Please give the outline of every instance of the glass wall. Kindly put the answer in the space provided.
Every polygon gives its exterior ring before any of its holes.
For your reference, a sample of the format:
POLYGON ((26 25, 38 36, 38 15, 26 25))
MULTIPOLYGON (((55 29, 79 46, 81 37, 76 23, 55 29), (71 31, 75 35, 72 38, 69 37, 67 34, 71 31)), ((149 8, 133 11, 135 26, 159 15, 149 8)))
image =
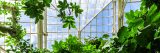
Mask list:
POLYGON ((95 18, 94 16, 94 19, 89 23, 87 25, 82 31, 81 36, 83 38, 87 38, 89 36, 96 37, 94 36, 100 37, 104 34, 109 34, 111 37, 112 33, 112 29, 113 17, 113 11, 112 2, 106 6, 95 18))
MULTIPOLYGON (((113 26, 113 3, 112 2, 104 8, 97 16, 95 16, 93 20, 84 27, 84 29, 82 29, 81 37, 83 38, 87 38, 88 36, 95 37, 95 36, 100 37, 104 34, 109 34, 110 37, 112 37, 113 28, 114 24, 113 26)), ((135 0, 131 1, 129 0, 125 2, 126 4, 124 11, 125 13, 130 11, 130 10, 134 10, 134 11, 138 9, 139 9, 139 8, 141 4, 140 0, 135 0)), ((118 0, 116 2, 116 14, 114 16, 116 16, 116 20, 115 24, 116 28, 115 31, 118 32, 118 0)), ((125 17, 125 14, 124 15, 124 26, 128 26, 127 25, 125 17)))
POLYGON ((55 6, 58 4, 58 0, 52 0, 52 4, 54 5, 51 5, 51 7, 47 9, 47 30, 48 34, 47 41, 47 48, 51 48, 51 46, 54 42, 54 40, 59 40, 57 41, 61 40, 65 40, 66 36, 67 38, 69 34, 76 35, 78 35, 78 31, 82 29, 92 18, 93 20, 93 17, 97 14, 98 14, 99 11, 102 10, 102 9, 108 1, 108 4, 110 0, 106 1, 108 0, 66 0, 69 2, 75 2, 80 5, 83 10, 83 13, 77 18, 75 18, 76 24, 76 29, 72 29, 68 30, 67 28, 62 28, 62 24, 61 20, 60 22, 61 18, 57 17, 58 12, 55 10, 59 9, 55 6))

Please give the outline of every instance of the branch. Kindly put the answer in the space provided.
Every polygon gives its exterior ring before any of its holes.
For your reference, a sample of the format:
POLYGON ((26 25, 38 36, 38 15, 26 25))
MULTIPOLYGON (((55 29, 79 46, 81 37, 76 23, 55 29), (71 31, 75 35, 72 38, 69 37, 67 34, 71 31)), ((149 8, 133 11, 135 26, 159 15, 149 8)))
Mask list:
POLYGON ((5 53, 6 51, 4 48, 0 47, 0 51, 1 50, 5 53))
POLYGON ((0 31, 3 33, 9 33, 11 35, 15 35, 16 33, 16 31, 9 27, 1 26, 0 27, 0 31))

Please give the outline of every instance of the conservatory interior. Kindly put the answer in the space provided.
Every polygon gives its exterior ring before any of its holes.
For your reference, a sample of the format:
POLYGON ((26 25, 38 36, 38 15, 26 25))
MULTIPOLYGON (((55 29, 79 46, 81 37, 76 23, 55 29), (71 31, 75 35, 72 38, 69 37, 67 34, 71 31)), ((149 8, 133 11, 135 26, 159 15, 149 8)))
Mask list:
POLYGON ((0 53, 159 53, 160 51, 160 0, 0 0, 0 53))

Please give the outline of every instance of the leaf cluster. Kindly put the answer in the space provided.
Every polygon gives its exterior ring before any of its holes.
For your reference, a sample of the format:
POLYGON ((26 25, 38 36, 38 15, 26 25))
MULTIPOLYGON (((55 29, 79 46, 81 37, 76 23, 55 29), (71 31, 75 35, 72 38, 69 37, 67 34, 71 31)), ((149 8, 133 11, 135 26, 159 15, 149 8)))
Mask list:
POLYGON ((45 7, 50 7, 50 2, 51 4, 52 0, 41 0, 43 1, 39 0, 25 0, 21 2, 24 4, 23 9, 25 9, 25 14, 29 16, 31 17, 29 18, 34 18, 35 19, 35 23, 38 23, 39 20, 43 20, 43 11, 45 11, 45 7))
POLYGON ((56 41, 55 42, 53 46, 52 44, 53 52, 56 53, 97 53, 98 51, 96 48, 96 46, 89 44, 84 44, 75 36, 69 35, 69 37, 64 41, 58 41, 60 42, 56 41))
MULTIPOLYGON (((127 21, 128 27, 124 26, 120 29, 119 30, 117 34, 117 38, 114 38, 113 41, 112 45, 110 45, 110 48, 108 52, 112 52, 127 53, 153 53, 160 52, 159 46, 160 46, 159 32, 160 24, 160 12, 158 8, 159 8, 158 4, 157 3, 159 1, 157 0, 156 1, 158 1, 157 2, 147 1, 146 0, 142 0, 142 4, 141 5, 140 10, 136 10, 136 11, 131 10, 131 11, 125 14, 127 21), (150 2, 149 4, 147 3, 146 5, 146 2, 150 2)), ((156 0, 153 0, 154 1, 155 1, 156 0)))
POLYGON ((21 39, 20 41, 15 44, 17 45, 10 45, 10 49, 7 49, 7 53, 13 52, 16 53, 52 53, 50 51, 46 49, 41 49, 35 48, 32 46, 34 45, 29 43, 29 39, 27 40, 21 39))
POLYGON ((90 35, 88 39, 85 39, 85 44, 90 44, 94 46, 96 46, 96 48, 94 49, 99 50, 100 53, 102 53, 106 52, 107 48, 105 47, 104 47, 106 43, 109 44, 107 43, 109 40, 109 35, 107 34, 102 35, 104 36, 97 38, 99 37, 90 37, 90 35))
POLYGON ((61 18, 61 20, 64 24, 63 23, 63 28, 67 28, 68 26, 68 29, 72 28, 76 28, 75 23, 75 18, 73 17, 78 17, 80 13, 81 14, 83 11, 80 7, 80 6, 75 3, 71 3, 73 2, 69 3, 68 4, 67 0, 64 0, 62 1, 58 1, 58 6, 57 4, 59 14, 57 16, 61 18))

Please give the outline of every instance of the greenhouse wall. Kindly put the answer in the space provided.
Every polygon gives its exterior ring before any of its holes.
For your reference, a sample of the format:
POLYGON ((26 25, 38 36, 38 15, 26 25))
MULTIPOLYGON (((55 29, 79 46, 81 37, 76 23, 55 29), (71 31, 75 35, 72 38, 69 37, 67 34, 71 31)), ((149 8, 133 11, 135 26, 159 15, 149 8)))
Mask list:
MULTIPOLYGON (((78 31, 81 31, 81 38, 87 38, 89 36, 96 37, 94 36, 100 37, 104 34, 109 34, 111 38, 112 37, 113 27, 113 16, 116 16, 116 29, 115 29, 117 33, 118 27, 118 14, 117 16, 118 10, 118 5, 116 1, 116 13, 117 14, 113 15, 113 6, 111 0, 67 0, 70 2, 75 2, 79 4, 80 4, 81 8, 84 10, 82 14, 77 18, 75 18, 77 28, 76 29, 72 29, 68 30, 67 28, 62 28, 62 23, 60 18, 58 17, 57 16, 58 12, 56 10, 56 6, 58 2, 58 0, 53 0, 52 3, 54 5, 47 9, 47 35, 48 33, 47 40, 47 48, 51 49, 51 46, 54 42, 54 40, 59 40, 57 41, 64 40, 68 37, 69 33, 70 34, 77 36, 78 35, 78 31)), ((31 43, 35 46, 33 47, 37 47, 38 40, 37 33, 37 27, 35 23, 34 24, 34 20, 29 18, 28 16, 24 15, 24 13, 22 10, 21 15, 20 24, 25 28, 26 28, 27 35, 23 38, 26 39, 30 39, 30 43, 31 43)), ((130 10, 134 10, 139 9, 140 5, 140 1, 139 0, 136 0, 132 1, 128 1, 126 5, 124 10, 125 12, 129 12, 130 10)), ((10 22, 7 19, 8 16, 12 16, 10 15, 0 15, 0 22, 10 22)), ((3 38, 0 38, 0 47, 4 48, 4 49, 8 48, 5 46, 4 40, 5 42, 5 37, 1 37, 3 38)), ((125 26, 127 26, 126 22, 126 19, 124 19, 125 26)))

